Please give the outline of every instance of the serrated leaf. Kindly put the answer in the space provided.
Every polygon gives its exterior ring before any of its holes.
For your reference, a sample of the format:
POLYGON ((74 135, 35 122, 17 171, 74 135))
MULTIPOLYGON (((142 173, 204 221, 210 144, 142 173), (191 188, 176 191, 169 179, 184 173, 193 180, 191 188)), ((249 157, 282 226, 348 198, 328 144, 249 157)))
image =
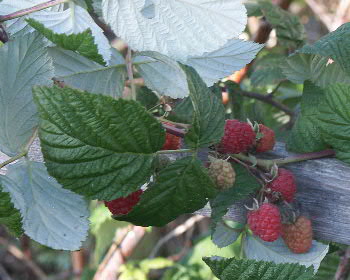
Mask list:
POLYGON ((23 234, 22 223, 22 219, 20 213, 14 206, 11 200, 9 193, 5 192, 2 187, 1 180, 0 181, 0 224, 5 224, 10 231, 10 232, 14 234, 19 237, 19 236, 23 234))
POLYGON ((10 193, 12 201, 17 209, 19 209, 23 218, 23 228, 26 234, 34 240, 46 246, 60 250, 76 250, 80 248, 82 243, 87 236, 88 228, 88 212, 86 203, 81 196, 64 189, 53 178, 49 176, 43 163, 32 162, 28 161, 22 161, 8 167, 7 175, 2 177, 3 186, 5 191, 10 193))
POLYGON ((248 41, 244 41, 239 39, 233 39, 229 41, 222 47, 214 51, 198 56, 189 57, 185 63, 186 64, 193 67, 198 73, 208 86, 211 86, 219 80, 232 74, 232 73, 241 69, 253 60, 258 52, 265 46, 263 45, 248 41))
POLYGON ((220 248, 222 248, 230 245, 235 242, 238 238, 240 234, 240 231, 230 227, 223 221, 219 221, 219 222, 215 224, 215 228, 212 229, 212 240, 215 245, 220 248))
POLYGON ((273 280, 277 279, 282 280, 308 280, 314 277, 312 268, 306 268, 305 266, 294 264, 276 264, 272 262, 257 261, 244 259, 240 260, 232 258, 229 259, 217 257, 207 257, 202 259, 209 266, 215 275, 217 277, 221 280, 273 280))
POLYGON ((254 64, 254 70, 251 76, 250 75, 251 81, 253 86, 265 86, 278 83, 285 79, 285 76, 281 70, 281 65, 285 58, 283 55, 273 54, 269 54, 257 60, 254 64))
MULTIPOLYGON (((87 10, 71 1, 66 6, 62 4, 56 7, 50 9, 46 9, 32 13, 10 24, 16 28, 13 32, 17 32, 28 26, 24 19, 31 18, 41 23, 48 29, 55 33, 57 38, 57 34, 66 34, 64 35, 78 34, 90 29, 93 36, 95 44, 98 48, 98 52, 103 58, 105 62, 109 61, 111 56, 110 45, 102 30, 94 21, 89 14, 87 10)), ((38 0, 21 0, 17 1, 5 0, 0 5, 0 14, 4 14, 30 7, 43 2, 38 0)), ((33 32, 34 28, 27 28, 26 32, 33 32)), ((64 36, 60 38, 68 39, 64 36)))
POLYGON ((137 70, 144 79, 146 86, 151 89, 157 92, 161 95, 169 96, 175 99, 178 98, 183 98, 189 95, 189 91, 187 83, 186 74, 177 62, 166 56, 156 52, 149 52, 144 52, 136 53, 133 58, 133 62, 137 70))
POLYGON ((320 88, 316 86, 310 81, 306 81, 304 84, 304 89, 301 102, 301 112, 288 138, 287 142, 287 146, 288 150, 301 153, 306 153, 319 151, 324 150, 328 148, 328 146, 324 140, 323 135, 321 132, 319 123, 318 119, 319 113, 319 105, 324 98, 324 91, 320 88))
POLYGON ((206 52, 214 51, 222 46, 230 39, 239 36, 244 29, 247 21, 246 11, 244 6, 240 0, 232 0, 228 1, 214 0, 210 1, 202 0, 191 1, 163 0, 152 1, 154 6, 154 15, 150 16, 144 10, 147 6, 144 0, 121 0, 117 1, 111 0, 103 0, 102 3, 104 19, 111 27, 115 34, 123 39, 129 45, 134 49, 140 51, 155 51, 176 59, 185 59, 190 56, 194 56, 201 55, 206 52))
POLYGON ((262 11, 267 20, 276 30, 278 40, 281 45, 288 47, 295 48, 299 46, 304 43, 305 37, 305 32, 304 27, 301 23, 299 17, 290 13, 284 10, 278 6, 270 2, 266 1, 260 1, 259 4, 262 11))
POLYGON ((350 113, 349 109, 350 99, 350 85, 336 84, 328 87, 325 92, 325 97, 319 108, 320 112, 319 116, 320 126, 326 143, 333 147, 335 149, 337 158, 350 164, 350 113))
POLYGON ((295 254, 290 251, 284 242, 281 238, 273 242, 266 242, 260 239, 259 237, 248 234, 244 242, 244 251, 247 258, 256 260, 261 261, 272 261, 278 264, 281 263, 297 263, 304 266, 308 267, 313 266, 315 272, 317 271, 323 258, 327 255, 328 249, 328 245, 325 245, 316 241, 313 241, 311 249, 307 253, 301 254, 295 254))
POLYGON ((94 41, 94 38, 92 34, 90 28, 80 33, 67 35, 63 33, 63 34, 54 33, 53 31, 45 27, 44 25, 37 21, 29 18, 27 21, 31 27, 32 27, 49 40, 59 47, 68 50, 76 52, 83 56, 100 64, 105 65, 105 62, 103 58, 98 52, 98 48, 94 41))
POLYGON ((120 99, 116 100, 107 96, 91 94, 68 88, 49 87, 35 87, 33 91, 40 115, 40 127, 39 136, 41 140, 42 151, 49 173, 54 177, 66 188, 90 198, 95 198, 108 201, 122 196, 126 196, 141 187, 150 177, 154 152, 160 150, 165 140, 165 132, 160 123, 149 114, 138 102, 120 99))
POLYGON ((220 141, 224 133, 225 111, 223 104, 207 87, 203 81, 193 68, 183 65, 183 68, 186 73, 190 92, 190 96, 194 110, 192 126, 189 130, 185 137, 185 141, 188 146, 194 148, 207 147, 220 141))
POLYGON ((43 42, 43 37, 38 34, 29 34, 15 39, 9 42, 0 48, 0 146, 0 150, 9 156, 13 156, 19 153, 22 147, 26 144, 33 133, 33 129, 37 126, 38 119, 37 112, 31 93, 31 88, 35 85, 49 85, 53 76, 53 69, 52 62, 47 53, 46 49, 47 45, 43 42))
POLYGON ((350 41, 349 37, 350 33, 350 23, 345 23, 337 29, 337 30, 326 35, 312 45, 304 45, 301 49, 297 50, 297 53, 312 54, 319 55, 328 58, 330 58, 337 62, 346 73, 350 74, 350 64, 349 60, 350 56, 350 41))
POLYGON ((67 85, 79 89, 110 96, 116 98, 121 97, 123 93, 126 76, 126 68, 124 63, 120 64, 114 64, 114 61, 111 62, 109 67, 105 67, 78 54, 74 52, 55 47, 56 48, 49 48, 48 52, 53 61, 55 69, 55 75, 58 80, 62 81, 67 85))
POLYGON ((191 213, 205 206, 209 199, 215 196, 216 191, 214 186, 206 171, 198 159, 191 157, 186 157, 172 163, 162 170, 156 180, 143 194, 140 201, 127 215, 113 217, 118 220, 127 221, 140 226, 163 226, 170 222, 179 216, 186 213, 191 213))
POLYGON ((137 88, 136 93, 136 100, 142 104, 148 110, 152 109, 153 108, 159 103, 159 99, 157 95, 151 90, 144 86, 137 88))
POLYGON ((236 173, 236 178, 235 183, 233 187, 227 190, 219 192, 217 196, 210 203, 212 211, 211 216, 213 222, 215 223, 219 222, 224 215, 226 215, 228 208, 238 201, 246 198, 252 193, 259 189, 261 187, 254 177, 242 166, 237 164, 232 164, 233 167, 236 173))
POLYGON ((185 97, 181 102, 177 104, 175 108, 170 114, 168 118, 171 120, 176 122, 189 124, 192 122, 193 118, 194 111, 191 99, 190 97, 185 97))
POLYGON ((311 81, 316 85, 322 88, 324 88, 331 84, 338 83, 345 83, 350 84, 350 77, 340 66, 337 62, 329 63, 329 58, 318 55, 313 55, 298 53, 291 56, 284 61, 286 62, 281 64, 282 71, 289 80, 295 83, 302 83, 307 80, 311 81))

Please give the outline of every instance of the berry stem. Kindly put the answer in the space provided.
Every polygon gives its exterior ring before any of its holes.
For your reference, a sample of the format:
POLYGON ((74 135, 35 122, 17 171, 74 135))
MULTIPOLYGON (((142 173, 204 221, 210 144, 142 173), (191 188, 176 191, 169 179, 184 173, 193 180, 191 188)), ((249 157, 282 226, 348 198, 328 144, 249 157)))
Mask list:
POLYGON ((7 15, 0 16, 0 22, 2 22, 10 20, 24 16, 41 10, 58 5, 64 3, 68 2, 70 0, 52 0, 34 6, 32 7, 20 10, 7 15))
POLYGON ((169 123, 175 125, 179 127, 181 127, 187 130, 188 130, 191 125, 187 124, 179 123, 168 120, 162 117, 157 117, 158 120, 163 123, 164 126, 164 123, 169 123))
POLYGON ((333 150, 322 150, 324 151, 309 153, 301 154, 299 155, 282 158, 270 160, 262 159, 256 159, 255 161, 250 157, 246 155, 241 153, 239 154, 232 154, 231 156, 238 159, 252 164, 264 169, 264 170, 269 171, 273 166, 275 164, 279 166, 291 163, 294 163, 308 160, 317 159, 325 157, 331 157, 335 155, 335 151, 333 150))
POLYGON ((194 153, 195 151, 191 149, 179 149, 177 150, 165 150, 157 151, 156 154, 168 154, 173 153, 171 154, 178 153, 194 153))
POLYGON ((164 123, 162 123, 163 127, 165 128, 167 132, 171 134, 179 137, 184 138, 186 133, 185 132, 183 129, 180 129, 164 123))

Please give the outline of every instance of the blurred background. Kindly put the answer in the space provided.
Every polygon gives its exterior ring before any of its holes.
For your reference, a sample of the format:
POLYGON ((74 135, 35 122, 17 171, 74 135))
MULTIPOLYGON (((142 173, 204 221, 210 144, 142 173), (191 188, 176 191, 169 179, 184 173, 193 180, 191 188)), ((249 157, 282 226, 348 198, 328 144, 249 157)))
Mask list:
MULTIPOLYGON (((66 280, 112 280, 116 279, 141 280, 145 279, 186 280, 216 279, 211 273, 209 268, 202 261, 203 256, 217 255, 230 257, 237 252, 238 246, 235 244, 220 250, 210 241, 210 223, 209 218, 197 215, 183 216, 162 228, 143 228, 112 220, 109 211, 103 204, 93 201, 90 206, 91 214, 91 232, 81 251, 73 252, 56 251, 38 244, 31 240, 25 235, 18 239, 13 238, 0 224, 0 280, 35 280, 39 279, 66 280)), ((240 85, 244 90, 251 91, 265 95, 273 93, 278 101, 292 110, 297 110, 302 91, 301 87, 278 78, 278 70, 273 61, 278 61, 280 53, 286 51, 277 45, 276 33, 266 21, 258 14, 250 17, 246 31, 241 38, 267 44, 265 48, 253 63, 238 73, 233 74, 228 80, 240 85)), ((280 0, 272 2, 298 16, 306 30, 308 43, 312 43, 324 35, 334 30, 350 19, 350 0, 280 0)), ((266 124, 276 130, 281 141, 293 122, 291 115, 268 104, 247 96, 232 98, 233 90, 227 83, 226 90, 222 94, 223 101, 227 106, 228 117, 243 119, 249 118, 266 124), (235 110, 236 103, 240 104, 239 109, 235 110)), ((326 258, 327 269, 321 269, 316 279, 333 279, 331 275, 335 272, 339 258, 335 256, 326 258)), ((248 1, 250 14, 254 15, 254 1, 248 1)))

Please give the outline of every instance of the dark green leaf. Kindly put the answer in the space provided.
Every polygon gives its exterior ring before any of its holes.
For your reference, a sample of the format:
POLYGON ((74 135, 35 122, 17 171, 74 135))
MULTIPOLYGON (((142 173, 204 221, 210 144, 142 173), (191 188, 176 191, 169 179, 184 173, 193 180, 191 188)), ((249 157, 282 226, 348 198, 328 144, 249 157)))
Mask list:
POLYGON ((304 153, 320 151, 326 149, 328 147, 323 138, 319 125, 318 117, 319 115, 319 105, 324 98, 324 91, 320 88, 316 86, 310 81, 306 81, 304 85, 304 89, 301 104, 301 112, 291 132, 287 141, 287 148, 291 151, 304 153))
POLYGON ((288 47, 295 48, 303 44, 305 37, 305 32, 304 27, 301 23, 299 17, 288 12, 276 5, 266 1, 262 1, 259 3, 262 11, 267 20, 276 30, 278 40, 281 45, 288 47))
POLYGON ((27 19, 27 22, 40 33, 46 37, 46 38, 60 47, 67 50, 75 51, 80 54, 105 66, 105 62, 102 56, 98 53, 98 49, 93 37, 90 29, 80 33, 68 35, 64 34, 59 34, 55 33, 49 29, 39 22, 32 19, 27 19))
POLYGON ((233 187, 227 190, 219 192, 215 199, 210 202, 212 210, 211 218, 215 224, 222 219, 221 218, 227 213, 229 207, 239 200, 242 200, 248 197, 248 195, 259 189, 261 187, 254 177, 243 167, 237 164, 233 164, 236 174, 236 179, 235 183, 233 187))
POLYGON ((3 191, 1 185, 1 180, 0 183, 0 224, 4 224, 7 226, 11 233, 16 234, 14 235, 19 236, 23 234, 22 223, 22 219, 19 211, 13 206, 9 193, 3 191))
POLYGON ((195 148, 207 147, 215 143, 219 142, 223 135, 224 131, 225 114, 224 107, 220 99, 217 98, 209 89, 194 69, 188 66, 182 65, 182 66, 186 73, 190 92, 190 96, 194 109, 194 113, 192 126, 187 134, 186 133, 185 141, 188 146, 195 148))
POLYGON ((216 190, 211 180, 208 175, 206 170, 198 159, 191 157, 186 157, 174 162, 161 171, 155 182, 143 194, 139 203, 133 208, 131 212, 123 216, 115 216, 114 218, 119 220, 131 222, 134 224, 142 226, 163 226, 175 219, 180 215, 187 213, 191 213, 205 206, 209 199, 215 196, 216 190))
POLYGON ((49 173, 54 177, 66 188, 91 198, 96 198, 102 200, 111 200, 118 197, 127 195, 136 190, 149 179, 155 152, 161 149, 165 140, 165 132, 160 123, 156 120, 136 101, 116 100, 107 96, 97 95, 68 88, 49 87, 35 87, 33 91, 35 100, 40 114, 40 136, 43 154, 49 173))
POLYGON ((350 112, 349 108, 350 104, 350 85, 336 84, 327 88, 325 92, 325 97, 319 108, 320 108, 320 113, 319 117, 320 123, 320 127, 324 136, 325 141, 336 150, 336 154, 337 158, 350 164, 350 112))
POLYGON ((170 113, 169 120, 182 123, 186 123, 190 124, 192 121, 194 112, 192 103, 190 97, 187 97, 181 101, 175 108, 173 112, 170 113))
POLYGON ((146 109, 150 109, 157 105, 157 104, 159 101, 159 100, 156 94, 151 90, 144 86, 137 88, 137 98, 136 100, 142 104, 146 109))
POLYGON ((276 280, 307 280, 312 279, 314 275, 312 267, 308 268, 297 264, 276 264, 272 262, 255 261, 246 259, 242 260, 238 260, 233 258, 228 259, 216 257, 212 257, 210 258, 203 258, 203 259, 211 269, 216 277, 217 277, 221 280, 276 280))

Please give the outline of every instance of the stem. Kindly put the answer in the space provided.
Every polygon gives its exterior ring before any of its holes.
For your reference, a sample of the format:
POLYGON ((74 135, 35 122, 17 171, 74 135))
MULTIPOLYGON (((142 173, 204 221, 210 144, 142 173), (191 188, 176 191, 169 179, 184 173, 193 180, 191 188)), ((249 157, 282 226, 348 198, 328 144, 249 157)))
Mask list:
POLYGON ((181 129, 168 125, 164 123, 162 123, 163 127, 165 128, 167 132, 173 135, 183 138, 185 137, 185 132, 181 129))
POLYGON ((131 49, 132 48, 128 47, 126 58, 126 62, 128 78, 130 82, 131 88, 131 98, 132 100, 136 100, 136 90, 133 73, 132 58, 132 54, 131 49))
POLYGON ((11 158, 4 162, 0 163, 0 169, 11 163, 12 163, 17 160, 27 155, 29 151, 29 149, 32 144, 37 136, 38 132, 38 129, 36 128, 33 133, 31 137, 21 153, 11 158))
POLYGON ((348 247, 345 252, 344 256, 341 258, 336 274, 334 279, 337 280, 347 280, 350 274, 350 247, 348 247))
POLYGON ((167 154, 174 153, 172 154, 177 153, 191 153, 195 152, 194 150, 190 149, 180 149, 176 150, 162 150, 155 153, 158 154, 167 154))
MULTIPOLYGON (((308 153, 307 153, 289 157, 271 160, 260 159, 256 159, 256 165, 268 171, 271 169, 274 164, 277 164, 278 166, 287 164, 292 163, 304 161, 313 159, 317 159, 325 157, 330 157, 335 155, 335 151, 333 150, 326 150, 318 152, 308 153)), ((254 164, 254 163, 251 158, 241 153, 239 154, 232 154, 231 157, 239 159, 245 162, 248 162, 254 164)))
POLYGON ((173 124, 177 126, 181 127, 187 130, 188 128, 189 130, 190 125, 188 124, 179 123, 168 120, 162 117, 157 117, 158 120, 162 122, 167 123, 173 124))
POLYGON ((68 2, 70 0, 52 0, 47 2, 39 4, 29 8, 23 9, 7 15, 0 16, 0 22, 2 22, 10 20, 24 16, 38 11, 64 3, 68 2))

